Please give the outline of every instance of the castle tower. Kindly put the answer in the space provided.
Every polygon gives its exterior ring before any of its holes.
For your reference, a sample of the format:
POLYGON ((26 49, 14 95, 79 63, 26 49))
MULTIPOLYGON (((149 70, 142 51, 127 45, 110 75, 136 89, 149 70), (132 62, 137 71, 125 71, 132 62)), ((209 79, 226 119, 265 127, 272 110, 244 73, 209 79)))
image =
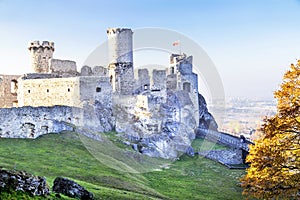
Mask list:
POLYGON ((33 42, 29 42, 28 48, 30 52, 31 56, 31 66, 35 73, 48 73, 50 69, 49 68, 49 58, 50 60, 53 56, 54 48, 54 42, 44 41, 43 41, 41 45, 39 41, 31 41, 33 42))
POLYGON ((133 33, 131 29, 123 28, 109 28, 107 30, 108 40, 110 65, 108 66, 109 70, 110 81, 112 85, 113 92, 123 95, 128 95, 132 94, 133 90, 134 79, 133 62, 133 46, 132 37, 133 33))

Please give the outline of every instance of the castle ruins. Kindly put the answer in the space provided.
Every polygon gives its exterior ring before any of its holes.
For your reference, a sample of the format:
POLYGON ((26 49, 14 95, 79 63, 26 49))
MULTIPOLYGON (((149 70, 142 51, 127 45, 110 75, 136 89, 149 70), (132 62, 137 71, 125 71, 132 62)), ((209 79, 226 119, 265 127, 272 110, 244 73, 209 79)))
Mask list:
POLYGON ((124 134, 124 139, 137 144, 140 152, 151 156, 167 158, 173 158, 178 156, 178 152, 185 152, 195 137, 194 129, 200 127, 217 126, 211 115, 205 110, 199 110, 205 103, 203 98, 198 92, 198 76, 193 71, 192 57, 184 54, 170 54, 170 65, 164 69, 145 69, 135 68, 133 61, 133 30, 126 28, 109 28, 107 32, 109 48, 109 66, 83 66, 79 72, 74 61, 53 59, 54 49, 54 42, 45 41, 41 42, 35 41, 29 43, 28 48, 31 58, 31 65, 34 72, 21 75, 0 75, 0 137, 23 138, 34 138, 52 132, 59 132, 63 130, 73 130, 65 123, 87 127, 100 132, 108 132, 114 130, 124 134), (135 78, 134 70, 138 70, 135 78))

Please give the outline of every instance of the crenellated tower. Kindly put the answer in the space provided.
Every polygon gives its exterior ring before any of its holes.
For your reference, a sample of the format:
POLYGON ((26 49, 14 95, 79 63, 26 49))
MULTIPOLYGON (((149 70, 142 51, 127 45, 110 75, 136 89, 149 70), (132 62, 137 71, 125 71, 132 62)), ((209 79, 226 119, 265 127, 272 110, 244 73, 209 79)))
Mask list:
POLYGON ((50 72, 49 65, 49 60, 53 57, 54 47, 54 42, 44 41, 41 43, 38 41, 31 41, 33 42, 29 42, 28 49, 30 51, 31 57, 31 66, 35 73, 48 73, 50 72))
POLYGON ((112 85, 113 91, 118 94, 124 95, 128 95, 132 94, 133 90, 134 79, 133 60, 133 42, 132 37, 133 33, 131 29, 125 28, 108 28, 107 31, 108 38, 109 56, 109 67, 108 65, 109 71, 110 81, 112 85))

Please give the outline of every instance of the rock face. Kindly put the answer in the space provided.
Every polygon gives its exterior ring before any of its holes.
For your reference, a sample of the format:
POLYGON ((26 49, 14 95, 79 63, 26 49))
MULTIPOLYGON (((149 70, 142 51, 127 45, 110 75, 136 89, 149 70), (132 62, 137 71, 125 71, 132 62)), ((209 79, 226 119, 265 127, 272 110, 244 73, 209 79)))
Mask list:
POLYGON ((199 128, 206 129, 210 129, 216 131, 217 131, 218 127, 218 126, 213 116, 208 111, 207 104, 204 98, 201 94, 198 94, 199 104, 199 128))
POLYGON ((48 195, 49 193, 49 189, 46 183, 46 179, 44 177, 34 176, 25 172, 21 171, 22 172, 15 172, 3 170, 0 170, 0 192, 6 190, 12 190, 26 192, 31 194, 40 196, 41 195, 48 195))
MULTIPOLYGON (((197 120, 199 120, 195 114, 198 109, 193 103, 188 92, 184 91, 167 91, 166 98, 165 100, 161 99, 158 104, 155 96, 148 95, 148 106, 138 110, 137 107, 121 107, 121 105, 125 103, 122 101, 114 112, 117 117, 117 123, 116 130, 119 132, 123 132, 125 139, 133 143, 136 150, 151 157, 159 157, 167 159, 177 159, 181 154, 186 153, 191 156, 195 155, 190 145, 195 138, 195 133, 194 131, 197 127, 197 120), (151 102, 156 102, 152 104, 151 102)), ((213 118, 208 112, 205 104, 201 104, 199 108, 201 114, 201 120, 208 124, 216 123, 213 118), (206 119, 204 116, 211 116, 206 119)), ((130 102, 130 100, 126 100, 126 102, 130 102)), ((130 103, 130 105, 134 105, 134 103, 130 103)))
POLYGON ((61 177, 57 177, 54 181, 53 188, 52 187, 53 192, 60 193, 73 198, 79 198, 82 200, 90 200, 94 199, 93 194, 89 192, 84 188, 75 182, 66 178, 61 177))

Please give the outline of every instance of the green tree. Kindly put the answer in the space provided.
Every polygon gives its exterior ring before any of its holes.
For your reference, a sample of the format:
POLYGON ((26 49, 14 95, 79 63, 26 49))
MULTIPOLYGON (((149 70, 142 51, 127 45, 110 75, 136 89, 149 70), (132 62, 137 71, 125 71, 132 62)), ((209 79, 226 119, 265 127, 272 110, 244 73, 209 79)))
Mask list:
POLYGON ((243 194, 251 197, 267 199, 300 199, 300 59, 296 65, 291 64, 290 68, 285 74, 279 90, 274 93, 274 95, 277 100, 277 112, 274 116, 265 119, 264 123, 261 128, 262 137, 256 140, 254 145, 250 146, 250 151, 247 157, 247 162, 251 163, 246 175, 241 179, 243 188, 244 188, 243 194))

